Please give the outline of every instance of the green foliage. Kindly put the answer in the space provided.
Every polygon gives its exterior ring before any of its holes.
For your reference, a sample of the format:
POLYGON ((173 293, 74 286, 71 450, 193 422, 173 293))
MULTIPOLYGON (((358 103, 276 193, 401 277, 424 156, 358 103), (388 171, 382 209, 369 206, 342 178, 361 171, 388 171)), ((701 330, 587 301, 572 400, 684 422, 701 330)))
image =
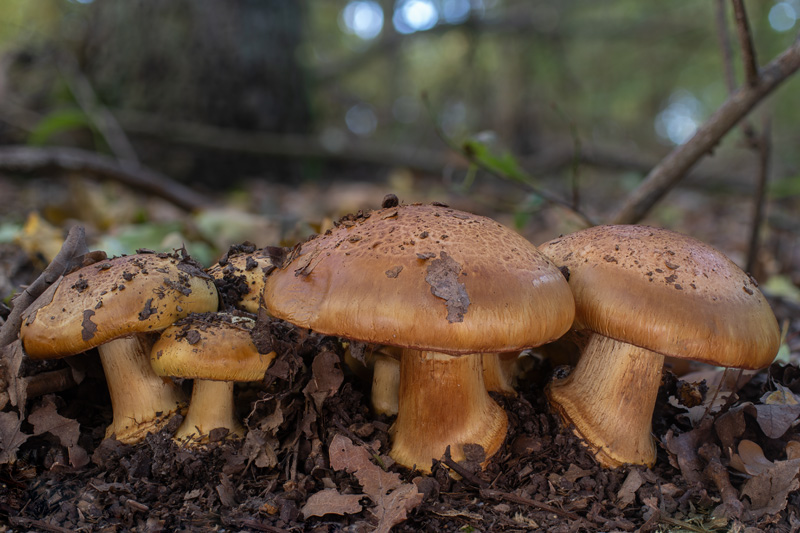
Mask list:
POLYGON ((475 162, 488 171, 516 182, 531 185, 535 183, 535 179, 522 168, 515 157, 510 151, 500 148, 492 148, 489 143, 485 143, 475 139, 470 139, 465 141, 462 147, 464 152, 470 160, 475 162))
POLYGON ((54 135, 61 133, 84 128, 91 128, 91 124, 85 113, 79 109, 71 108, 53 111, 40 120, 34 129, 30 133, 28 139, 28 143, 32 145, 39 146, 46 144, 54 135))
POLYGON ((800 175, 796 175, 780 179, 769 184, 769 195, 774 199, 779 199, 800 196, 800 175))

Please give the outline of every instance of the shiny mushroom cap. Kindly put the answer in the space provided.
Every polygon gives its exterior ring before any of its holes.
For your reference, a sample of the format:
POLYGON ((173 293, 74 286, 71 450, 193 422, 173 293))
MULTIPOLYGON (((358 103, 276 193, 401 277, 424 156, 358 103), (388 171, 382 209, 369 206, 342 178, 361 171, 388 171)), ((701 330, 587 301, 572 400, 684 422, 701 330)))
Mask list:
POLYGON ((574 317, 574 304, 569 287, 559 270, 531 244, 515 232, 490 219, 438 205, 411 205, 387 208, 343 219, 334 230, 305 242, 284 265, 267 276, 263 300, 274 316, 322 333, 373 343, 455 354, 520 350, 555 340, 568 330, 574 317))
POLYGON ((635 225, 596 226, 558 238, 539 247, 554 263, 569 270, 569 283, 574 293, 576 305, 575 329, 587 329, 611 338, 666 355, 700 361, 720 366, 753 369, 764 367, 772 361, 779 347, 779 328, 772 310, 752 279, 723 254, 712 247, 688 236, 667 230, 635 225))
POLYGON ((207 313, 200 315, 191 315, 163 331, 151 350, 151 366, 158 375, 194 379, 237 382, 256 381, 262 379, 266 371, 276 354, 260 354, 251 340, 251 333, 256 321, 249 318, 232 316, 226 313, 207 313))
POLYGON ((25 352, 33 359, 46 359, 73 355, 115 339, 138 333, 159 331, 192 312, 204 312, 217 309, 219 296, 212 280, 194 261, 171 254, 140 253, 101 261, 68 274, 50 287, 24 312, 20 334, 25 352))

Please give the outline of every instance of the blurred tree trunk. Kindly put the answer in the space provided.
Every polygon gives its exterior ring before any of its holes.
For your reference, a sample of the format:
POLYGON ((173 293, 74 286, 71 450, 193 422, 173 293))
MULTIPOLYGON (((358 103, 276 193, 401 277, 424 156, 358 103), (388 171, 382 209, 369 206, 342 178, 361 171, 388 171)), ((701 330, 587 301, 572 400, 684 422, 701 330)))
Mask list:
MULTIPOLYGON (((137 0, 128 2, 94 2, 79 54, 81 66, 102 99, 109 107, 157 114, 165 120, 183 120, 228 128, 279 133, 307 133, 311 119, 303 72, 296 59, 296 50, 301 43, 304 12, 300 1, 262 2, 255 0, 231 0, 223 2, 212 0, 137 0)), ((207 155, 202 150, 181 152, 170 146, 164 153, 149 143, 141 155, 143 161, 179 178, 201 179, 208 184, 230 185, 231 178, 252 173, 287 174, 286 162, 219 153, 207 155)))

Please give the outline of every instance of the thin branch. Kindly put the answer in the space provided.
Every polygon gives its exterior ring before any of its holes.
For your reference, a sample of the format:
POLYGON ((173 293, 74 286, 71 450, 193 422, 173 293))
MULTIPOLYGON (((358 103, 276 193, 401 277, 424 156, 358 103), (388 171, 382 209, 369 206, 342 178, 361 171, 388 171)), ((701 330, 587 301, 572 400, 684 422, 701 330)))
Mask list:
POLYGON ((766 124, 763 128, 763 134, 757 143, 758 147, 759 164, 759 168, 754 201, 755 206, 751 225, 751 229, 747 260, 745 270, 748 272, 753 272, 756 265, 758 252, 760 247, 760 231, 764 218, 767 184, 769 176, 770 167, 771 145, 770 125, 766 124))
POLYGON ((733 53, 728 28, 726 12, 726 4, 727 0, 716 0, 715 5, 715 20, 717 28, 717 34, 720 41, 720 47, 722 51, 724 74, 728 94, 732 94, 736 89, 736 84, 733 63, 733 53))
POLYGON ((759 84, 759 74, 757 61, 751 33, 744 5, 742 0, 732 0, 736 22, 737 30, 739 37, 746 76, 748 86, 755 87, 759 84))
POLYGON ((111 157, 75 148, 42 148, 23 146, 0 147, 0 171, 26 173, 61 171, 78 173, 87 178, 114 180, 137 190, 160 197, 186 210, 195 210, 210 206, 213 202, 204 196, 158 172, 127 161, 118 161, 111 157))
POLYGON ((85 239, 85 229, 80 226, 72 226, 59 252, 38 278, 12 300, 13 308, 6 321, 0 329, 0 353, 8 345, 16 340, 21 323, 22 312, 26 309, 49 287, 54 283, 73 266, 75 258, 88 254, 88 249, 85 239))
POLYGON ((114 116, 106 107, 101 104, 89 80, 83 74, 74 58, 70 55, 62 54, 59 58, 58 67, 76 101, 91 122, 102 136, 108 146, 118 159, 138 164, 139 160, 135 150, 114 116))
POLYGON ((800 39, 796 39, 791 47, 762 69, 758 82, 755 86, 748 86, 741 88, 728 98, 716 112, 703 124, 689 141, 674 150, 651 171, 642 183, 625 201, 611 219, 613 224, 630 224, 640 221, 658 201, 685 176, 701 157, 711 152, 725 134, 729 131, 763 99, 800 68, 800 39))

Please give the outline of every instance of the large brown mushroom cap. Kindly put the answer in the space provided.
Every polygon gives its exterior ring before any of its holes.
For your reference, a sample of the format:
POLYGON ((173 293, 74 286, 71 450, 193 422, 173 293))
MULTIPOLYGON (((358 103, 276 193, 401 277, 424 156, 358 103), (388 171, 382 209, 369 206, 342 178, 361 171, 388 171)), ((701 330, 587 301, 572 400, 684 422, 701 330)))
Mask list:
POLYGON ((159 331, 192 312, 203 312, 217 308, 218 296, 213 281, 194 263, 169 254, 136 254, 102 261, 69 274, 53 285, 30 307, 24 312, 20 335, 25 351, 33 359, 44 359, 73 355, 115 339, 137 333, 159 331))
POLYGON ((520 350, 557 339, 569 329, 574 315, 574 304, 569 287, 559 270, 524 238, 491 219, 437 205, 412 205, 386 208, 341 221, 337 228, 302 245, 289 263, 267 276, 264 294, 265 304, 273 315, 318 332, 374 343, 456 354, 520 350))
POLYGON ((195 379, 238 382, 255 381, 262 379, 276 353, 260 354, 252 342, 251 335, 255 320, 243 317, 236 317, 223 313, 210 313, 201 315, 191 315, 164 330, 151 351, 151 365, 157 375, 195 379))
POLYGON ((540 250, 558 265, 569 269, 569 283, 575 296, 576 306, 575 329, 588 329, 608 337, 666 355, 700 361, 720 366, 755 369, 769 365, 779 349, 779 330, 776 318, 754 281, 721 252, 695 239, 672 231, 644 226, 598 226, 558 238, 540 246, 540 250))

